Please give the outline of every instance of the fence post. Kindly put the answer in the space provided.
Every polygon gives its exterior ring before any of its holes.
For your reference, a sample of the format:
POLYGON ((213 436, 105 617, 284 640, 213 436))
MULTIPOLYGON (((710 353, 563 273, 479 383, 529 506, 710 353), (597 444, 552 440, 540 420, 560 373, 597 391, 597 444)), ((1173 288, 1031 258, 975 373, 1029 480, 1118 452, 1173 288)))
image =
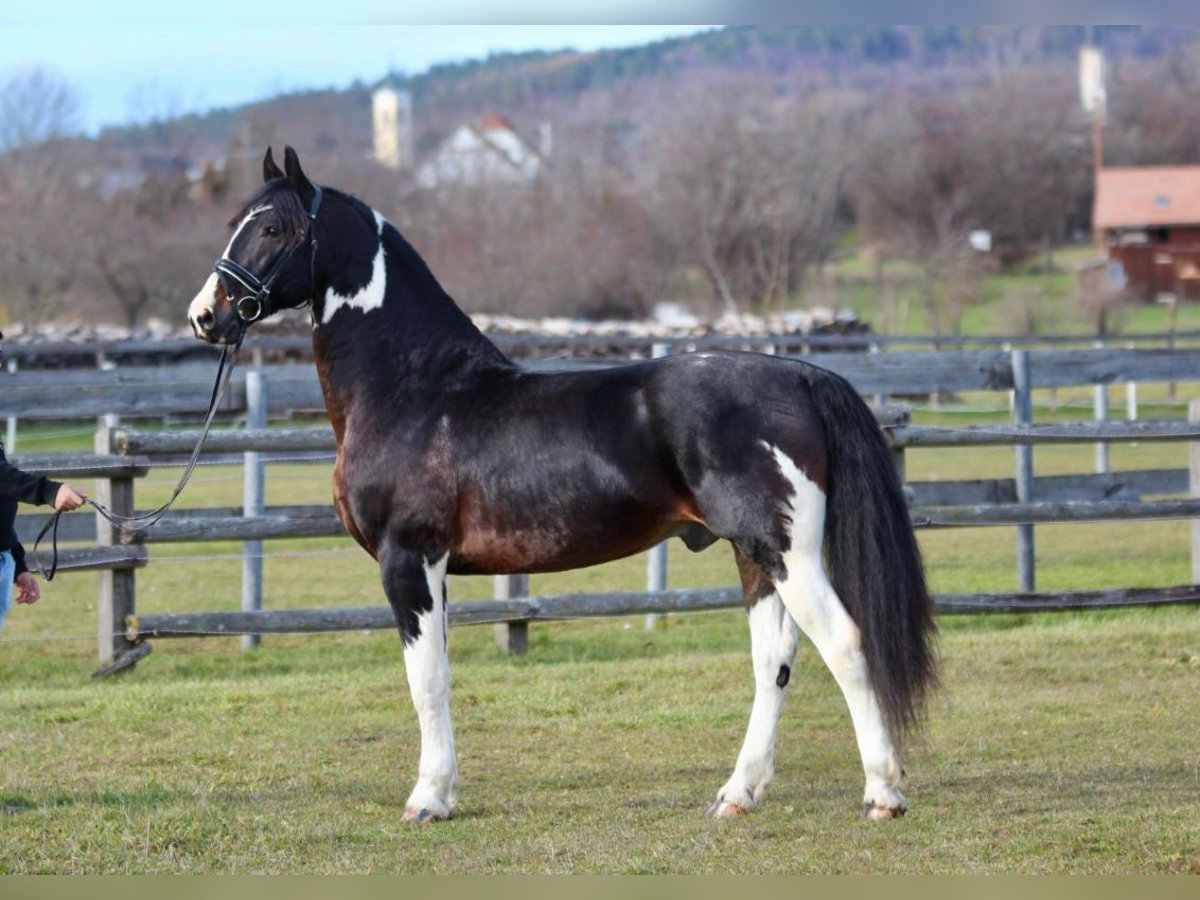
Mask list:
MULTIPOLYGON (((263 541, 254 539, 243 541, 241 610, 256 611, 262 609, 263 573, 263 541)), ((264 494, 265 466, 259 451, 246 451, 244 457, 243 516, 248 517, 262 516, 265 510, 264 494)), ((246 425, 248 429, 264 429, 267 422, 267 380, 264 373, 257 369, 246 372, 246 425)), ((261 644, 261 634, 246 634, 241 636, 241 649, 248 650, 261 644)))
MULTIPOLYGON (((6 437, 4 443, 5 448, 10 455, 16 453, 17 439, 17 430, 18 420, 16 416, 8 416, 6 426, 6 437)), ((9 359, 7 362, 7 369, 9 373, 15 373, 18 367, 16 359, 9 359)))
MULTIPOLYGON (((1137 380, 1131 379, 1126 384, 1126 417, 1128 421, 1137 421, 1138 415, 1137 380)), ((1128 350, 1134 350, 1134 344, 1130 341, 1127 345, 1128 350)))
POLYGON ((892 427, 885 430, 895 467, 903 487, 907 487, 906 449, 904 443, 898 444, 894 441, 893 428, 911 424, 912 418, 910 407, 905 407, 903 412, 894 422, 890 423, 892 427))
MULTIPOLYGON (((1093 408, 1095 422, 1103 422, 1108 419, 1109 409, 1108 391, 1106 383, 1099 383, 1093 387, 1094 399, 1093 408)), ((1109 472, 1109 451, 1107 442, 1096 442, 1095 447, 1095 473, 1102 474, 1109 472)), ((1094 345, 1098 349, 1102 349, 1106 346, 1104 340, 1097 340, 1094 345)))
MULTIPOLYGON (((513 655, 523 655, 528 649, 528 621, 517 621, 494 624, 494 638, 497 646, 500 650, 513 655)), ((529 576, 524 574, 494 576, 494 599, 499 601, 529 597, 529 576)))
MULTIPOLYGON (((667 583, 667 543, 663 541, 649 550, 647 558, 647 573, 646 580, 648 592, 665 591, 667 583)), ((652 347, 652 358, 662 358, 670 355, 671 345, 664 343, 654 343, 652 347)), ((651 613, 645 616, 644 625, 645 631, 651 631, 657 626, 658 614, 651 613)))
MULTIPOLYGON (((98 603, 98 657, 102 666, 134 646, 125 637, 128 618, 135 615, 135 568, 117 570, 101 570, 99 576, 98 603)), ((124 474, 113 477, 96 479, 95 498, 117 517, 133 515, 134 511, 134 482, 131 476, 124 474)), ((119 529, 97 513, 96 518, 96 543, 100 546, 114 546, 121 543, 119 529)), ((98 455, 113 454, 112 429, 102 426, 95 435, 94 448, 98 455)))
MULTIPOLYGON (((120 423, 120 419, 118 415, 114 413, 106 413, 101 418, 98 424, 99 427, 112 429, 117 427, 120 423)), ((97 368, 101 371, 112 371, 116 370, 117 366, 115 362, 108 360, 102 351, 97 354, 97 368)))
MULTIPOLYGON (((1013 350, 1011 356, 1014 388, 1013 393, 1013 414, 1015 423, 1025 425, 1032 424, 1032 391, 1029 350, 1013 350)), ((1016 549, 1017 591, 1030 592, 1034 591, 1035 571, 1034 532, 1032 523, 1016 525, 1017 532, 1016 549)), ((1033 479, 1032 446, 1027 444, 1014 445, 1015 484, 1018 503, 1028 503, 1033 501, 1033 479)))
MULTIPOLYGON (((1189 443, 1190 497, 1200 499, 1200 442, 1189 443)), ((1200 584, 1200 519, 1194 518, 1191 521, 1191 578, 1193 584, 1200 584)), ((1192 398, 1189 403, 1189 422, 1200 424, 1200 398, 1192 398)))

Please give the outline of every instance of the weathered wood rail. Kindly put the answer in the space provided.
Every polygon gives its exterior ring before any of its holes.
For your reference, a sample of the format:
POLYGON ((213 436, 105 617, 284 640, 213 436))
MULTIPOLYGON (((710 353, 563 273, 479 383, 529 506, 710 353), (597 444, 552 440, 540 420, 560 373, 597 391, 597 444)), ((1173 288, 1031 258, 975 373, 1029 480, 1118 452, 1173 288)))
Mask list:
MULTIPOLYGON (((97 540, 97 547, 65 549, 59 561, 63 571, 101 571, 100 656, 109 661, 149 637, 393 627, 389 608, 314 610, 265 610, 141 615, 136 607, 135 570, 152 560, 155 543, 218 540, 256 541, 345 534, 329 505, 242 508, 173 510, 147 534, 134 535, 108 528, 93 515, 76 513, 63 517, 60 534, 64 541, 97 540)), ((1015 392, 1014 408, 1035 388, 1145 381, 1200 382, 1200 351, 1086 350, 821 354, 819 362, 844 374, 864 395, 899 396, 937 391, 993 390, 1015 392)), ((916 527, 1019 526, 1032 532, 1032 522, 1200 517, 1200 488, 1188 499, 1142 500, 1142 495, 1187 494, 1189 470, 1105 472, 1035 478, 1019 466, 1012 479, 907 483, 916 527)), ((126 369, 113 372, 29 372, 5 376, 0 415, 75 418, 117 414, 127 418, 202 412, 211 386, 212 368, 187 365, 171 369, 126 369)), ((904 412, 889 408, 879 412, 903 473, 905 453, 930 447, 1012 446, 1025 449, 1060 442, 1195 441, 1200 424, 1180 421, 1105 422, 995 425, 942 428, 913 425, 904 412)), ((724 608, 741 602, 734 588, 527 597, 507 584, 500 592, 508 599, 451 605, 450 622, 511 622, 517 635, 528 621, 596 615, 624 615, 724 608)), ((94 477, 113 507, 133 513, 134 485, 156 463, 190 452, 198 436, 196 432, 121 428, 99 434, 95 454, 15 456, 24 468, 78 478, 94 477)), ((1199 587, 1188 585, 1156 589, 1034 593, 1031 587, 1008 594, 938 596, 941 612, 1018 611, 1037 609, 1083 609, 1105 605, 1197 602, 1199 587)), ((331 428, 321 426, 297 428, 245 428, 213 431, 206 445, 206 454, 327 453, 334 448, 331 428)), ((271 388, 257 399, 258 411, 318 410, 322 402, 311 366, 265 366, 251 371, 271 388)), ((222 409, 238 418, 252 411, 251 372, 239 373, 222 409)), ((18 530, 27 540, 45 520, 45 516, 20 516, 18 530)), ((574 360, 543 360, 532 365, 541 369, 579 366, 574 360)))
MULTIPOLYGON (((143 367, 102 370, 20 371, 4 375, 4 391, 0 393, 0 416, 45 419, 81 418, 115 415, 127 418, 205 412, 216 366, 188 363, 173 368, 143 367)), ((971 391, 1013 391, 1013 353, 1002 351, 916 351, 877 353, 824 352, 816 361, 846 377, 864 395, 900 396, 971 391)), ((1147 350, 1090 349, 1013 352, 1028 353, 1032 388, 1148 382, 1184 382, 1200 380, 1200 350, 1147 350)), ((280 365, 258 367, 270 385, 268 412, 324 411, 324 401, 312 365, 280 365)), ((582 359, 531 359, 527 367, 542 371, 613 365, 628 361, 614 358, 582 359)), ((243 414, 246 409, 245 370, 237 370, 221 409, 227 414, 243 414)))

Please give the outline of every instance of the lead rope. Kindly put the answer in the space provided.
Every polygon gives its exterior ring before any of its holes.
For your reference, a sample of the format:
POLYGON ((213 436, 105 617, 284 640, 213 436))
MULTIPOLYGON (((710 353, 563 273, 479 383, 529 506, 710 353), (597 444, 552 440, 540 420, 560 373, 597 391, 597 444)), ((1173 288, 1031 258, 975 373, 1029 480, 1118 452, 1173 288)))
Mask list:
MULTIPOLYGON (((145 532, 160 521, 183 491, 195 469, 220 404, 231 379, 245 332, 242 328, 235 343, 224 346, 204 423, 195 447, 175 488, 167 501, 155 509, 127 516, 114 513, 103 504, 87 497, 85 503, 92 506, 96 512, 126 535, 145 532)), ((54 579, 58 565, 58 529, 63 510, 55 510, 39 533, 33 545, 33 557, 38 572, 48 583, 54 579), (42 563, 38 548, 48 532, 51 537, 51 563, 48 571, 42 563)))

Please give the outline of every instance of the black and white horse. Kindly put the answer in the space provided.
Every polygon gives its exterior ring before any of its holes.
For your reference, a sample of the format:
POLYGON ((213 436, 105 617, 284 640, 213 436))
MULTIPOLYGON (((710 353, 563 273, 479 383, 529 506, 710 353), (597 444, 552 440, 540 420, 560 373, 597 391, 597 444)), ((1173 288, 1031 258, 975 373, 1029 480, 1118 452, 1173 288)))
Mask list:
POLYGON ((262 187, 234 220, 232 239, 188 311, 197 338, 217 345, 235 342, 250 324, 280 309, 311 304, 314 356, 338 447, 332 483, 335 506, 349 533, 379 562, 383 586, 399 627, 410 689, 422 732, 419 773, 404 814, 411 822, 448 818, 454 808, 457 774, 449 700, 445 586, 447 573, 547 572, 597 564, 644 550, 675 535, 696 551, 724 538, 733 546, 749 621, 756 688, 747 734, 731 775, 709 810, 720 817, 756 808, 773 776, 775 732, 800 629, 810 638, 841 688, 849 707, 866 776, 863 815, 881 820, 903 814, 901 746, 935 677, 931 604, 897 473, 883 435, 867 406, 842 377, 804 362, 743 353, 695 353, 596 371, 547 374, 527 371, 506 358, 453 302, 409 243, 379 213, 345 193, 311 184, 291 147, 282 172, 267 150, 262 187))

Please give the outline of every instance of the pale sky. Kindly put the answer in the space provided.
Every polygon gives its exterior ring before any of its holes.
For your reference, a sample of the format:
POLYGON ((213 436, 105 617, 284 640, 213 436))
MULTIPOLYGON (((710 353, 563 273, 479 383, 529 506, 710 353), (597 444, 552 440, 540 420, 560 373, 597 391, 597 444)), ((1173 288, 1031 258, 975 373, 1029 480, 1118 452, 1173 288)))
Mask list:
MULTIPOLYGON (((101 127, 160 116, 237 105, 293 90, 347 86, 356 80, 372 83, 392 70, 417 75, 436 63, 486 57, 490 52, 572 48, 583 51, 638 44, 701 30, 697 25, 585 25, 568 23, 545 2, 545 22, 557 17, 561 24, 444 25, 485 9, 474 0, 447 0, 435 5, 441 24, 422 21, 434 16, 388 11, 389 4, 367 0, 285 0, 261 6, 227 0, 186 3, 134 0, 98 4, 91 0, 53 0, 0 12, 0 83, 25 67, 38 66, 71 84, 80 97, 83 128, 93 134, 101 127)), ((634 3, 616 0, 607 19, 634 8, 634 3)), ((526 4, 524 18, 531 18, 539 3, 526 4)))

